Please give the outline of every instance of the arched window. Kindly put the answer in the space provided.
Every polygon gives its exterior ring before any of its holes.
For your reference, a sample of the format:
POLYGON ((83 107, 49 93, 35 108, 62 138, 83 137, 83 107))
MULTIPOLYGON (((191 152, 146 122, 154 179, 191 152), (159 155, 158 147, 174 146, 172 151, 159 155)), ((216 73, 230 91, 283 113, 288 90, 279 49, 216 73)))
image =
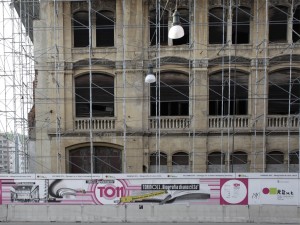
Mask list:
POLYGON ((227 114, 234 115, 247 115, 248 111, 248 76, 244 73, 237 71, 231 71, 230 76, 229 75, 229 71, 220 71, 209 76, 209 115, 229 115, 227 114), (223 107, 223 112, 221 111, 223 107))
POLYGON ((160 40, 160 45, 168 45, 168 11, 161 8, 160 13, 160 19, 158 13, 155 9, 150 11, 150 23, 149 28, 150 26, 150 45, 155 45, 157 44, 156 41, 160 40), (159 26, 160 28, 160 34, 159 31, 159 26))
MULTIPOLYGON (((93 172, 96 173, 122 173, 122 162, 121 151, 115 148, 103 146, 94 146, 93 151, 93 163, 94 167, 93 172)), ((68 164, 70 173, 91 173, 91 156, 90 145, 85 147, 80 147, 69 151, 69 162, 68 164)))
POLYGON ((284 6, 280 6, 278 5, 274 6, 272 5, 269 9, 269 41, 272 42, 286 42, 287 40, 288 18, 288 8, 284 6))
POLYGON ((189 44, 189 26, 190 28, 189 10, 187 9, 178 9, 177 11, 179 12, 180 16, 180 21, 182 26, 184 30, 184 36, 181 38, 177 39, 173 39, 173 45, 178 45, 189 44))
POLYGON ((289 153, 289 172, 299 172, 299 150, 295 150, 297 151, 293 151, 289 153))
POLYGON ((231 169, 232 172, 248 172, 248 157, 247 153, 240 151, 236 151, 230 155, 231 169))
POLYGON ((168 172, 167 167, 167 154, 160 152, 160 158, 158 152, 155 152, 150 155, 150 160, 149 172, 152 173, 158 172, 158 165, 160 165, 160 171, 161 173, 165 173, 168 172))
POLYGON ((89 15, 87 11, 79 11, 73 14, 73 35, 74 47, 87 47, 89 44, 89 15))
POLYGON ((190 172, 189 167, 189 154, 188 154, 184 152, 177 152, 172 155, 172 172, 175 173, 181 173, 190 172))
POLYGON ((293 18, 293 33, 292 31, 293 42, 297 42, 300 38, 300 6, 298 5, 294 13, 293 18))
POLYGON ((115 24, 114 17, 114 13, 110 11, 98 11, 96 15, 96 46, 99 47, 105 47, 114 46, 114 22, 115 24))
MULTIPOLYGON (((114 117, 114 78, 111 76, 97 73, 93 73, 92 76, 92 117, 114 117)), ((75 85, 76 117, 90 117, 90 91, 89 78, 89 74, 85 74, 75 78, 75 85)))
MULTIPOLYGON (((176 72, 164 72, 166 73, 161 73, 160 78, 160 104, 161 116, 178 116, 182 115, 186 116, 189 115, 189 79, 186 75, 176 72)), ((158 99, 156 94, 158 93, 157 88, 158 82, 151 84, 151 90, 150 88, 151 96, 150 100, 151 104, 151 117, 156 115, 156 105, 158 99)))
POLYGON ((266 154, 266 162, 267 166, 266 168, 266 172, 286 172, 285 166, 284 163, 284 153, 280 151, 272 151, 266 154))
POLYGON ((221 7, 217 7, 209 10, 209 44, 225 44, 227 41, 227 16, 226 9, 221 7))
POLYGON ((224 172, 225 170, 225 154, 220 152, 213 152, 209 154, 207 160, 207 172, 215 173, 216 172, 224 172))
POLYGON ((245 44, 249 43, 249 39, 250 35, 249 36, 250 30, 250 9, 245 7, 237 7, 233 9, 233 15, 232 22, 233 20, 232 27, 232 43, 235 44, 245 44))
POLYGON ((287 69, 283 69, 274 72, 270 74, 269 79, 269 86, 268 109, 268 114, 273 115, 279 114, 284 115, 289 114, 287 113, 294 114, 299 114, 299 106, 300 100, 299 102, 300 90, 300 71, 287 69))

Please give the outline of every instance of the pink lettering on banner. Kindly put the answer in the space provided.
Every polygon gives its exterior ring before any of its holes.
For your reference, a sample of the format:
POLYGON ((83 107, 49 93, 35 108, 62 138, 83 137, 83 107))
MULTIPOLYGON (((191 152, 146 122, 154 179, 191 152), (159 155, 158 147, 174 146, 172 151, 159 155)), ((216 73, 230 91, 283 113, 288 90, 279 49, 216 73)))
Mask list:
POLYGON ((111 183, 98 183, 96 186, 94 190, 94 194, 97 200, 100 204, 119 204, 120 202, 120 198, 125 196, 126 195, 126 191, 125 186, 121 180, 113 180, 113 182, 111 183))

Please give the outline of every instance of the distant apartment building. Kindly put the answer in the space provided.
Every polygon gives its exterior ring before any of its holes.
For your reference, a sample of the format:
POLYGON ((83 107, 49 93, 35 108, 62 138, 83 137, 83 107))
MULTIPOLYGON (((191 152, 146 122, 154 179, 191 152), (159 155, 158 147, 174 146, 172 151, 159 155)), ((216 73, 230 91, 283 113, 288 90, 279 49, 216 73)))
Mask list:
POLYGON ((13 139, 13 135, 7 134, 0 134, 0 173, 24 173, 25 171, 25 157, 22 146, 20 143, 20 139, 18 135, 14 138, 13 139))

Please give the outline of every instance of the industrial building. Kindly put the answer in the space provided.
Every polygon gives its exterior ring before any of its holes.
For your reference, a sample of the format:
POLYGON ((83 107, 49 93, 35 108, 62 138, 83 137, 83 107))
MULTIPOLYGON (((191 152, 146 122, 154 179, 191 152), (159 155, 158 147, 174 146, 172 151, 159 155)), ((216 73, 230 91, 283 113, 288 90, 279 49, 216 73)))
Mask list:
POLYGON ((29 132, 28 171, 40 173, 134 173, 277 172, 299 172, 299 150, 300 44, 300 0, 122 0, 89 0, 85 1, 69 0, 21 0, 12 2, 34 47, 34 79, 28 87, 33 91, 32 107, 28 115, 29 132), (184 33, 184 37, 172 39, 167 35, 173 26, 174 18, 177 14, 184 33))

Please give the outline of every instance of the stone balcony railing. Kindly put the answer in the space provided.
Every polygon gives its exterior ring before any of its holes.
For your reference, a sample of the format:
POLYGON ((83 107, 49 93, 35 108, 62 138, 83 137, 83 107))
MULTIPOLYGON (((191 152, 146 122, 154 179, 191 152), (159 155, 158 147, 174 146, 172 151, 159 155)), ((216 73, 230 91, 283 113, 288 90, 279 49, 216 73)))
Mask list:
POLYGON ((149 123, 149 128, 152 129, 157 129, 157 123, 160 122, 160 129, 173 130, 181 130, 187 128, 189 128, 190 124, 190 118, 188 117, 179 117, 173 116, 175 117, 160 117, 160 118, 159 122, 156 118, 150 118, 149 123))
POLYGON ((272 116, 268 115, 267 118, 267 127, 270 128, 276 128, 293 129, 298 129, 299 127, 299 115, 289 115, 291 116, 285 115, 280 115, 272 116))
POLYGON ((91 122, 91 124, 89 118, 76 118, 75 121, 75 130, 79 130, 84 131, 91 129, 96 130, 114 130, 115 128, 115 118, 93 118, 91 122))
POLYGON ((236 115, 234 116, 213 116, 209 116, 208 121, 208 127, 212 129, 227 128, 233 128, 231 127, 238 128, 249 128, 250 123, 249 122, 249 116, 246 116, 236 115))

